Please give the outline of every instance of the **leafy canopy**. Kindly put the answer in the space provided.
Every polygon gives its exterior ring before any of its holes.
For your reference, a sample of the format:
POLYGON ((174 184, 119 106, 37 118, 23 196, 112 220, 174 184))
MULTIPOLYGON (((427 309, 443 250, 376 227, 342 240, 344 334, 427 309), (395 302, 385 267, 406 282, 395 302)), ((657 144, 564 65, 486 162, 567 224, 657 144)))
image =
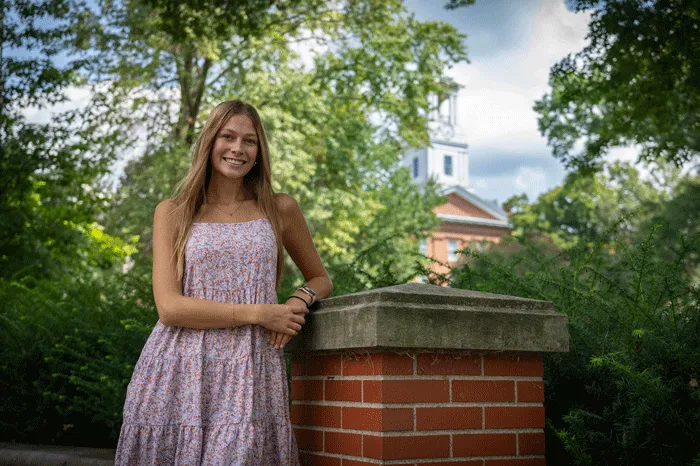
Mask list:
POLYGON ((586 170, 600 168, 600 162, 610 149, 617 146, 640 145, 640 159, 647 161, 668 161, 680 166, 688 162, 697 162, 700 151, 700 5, 696 2, 681 0, 640 1, 636 0, 574 0, 577 11, 592 10, 592 16, 587 37, 590 42, 582 51, 568 56, 552 67, 550 75, 551 91, 540 99, 534 107, 539 114, 539 129, 548 139, 556 157, 565 162, 567 166, 586 170))

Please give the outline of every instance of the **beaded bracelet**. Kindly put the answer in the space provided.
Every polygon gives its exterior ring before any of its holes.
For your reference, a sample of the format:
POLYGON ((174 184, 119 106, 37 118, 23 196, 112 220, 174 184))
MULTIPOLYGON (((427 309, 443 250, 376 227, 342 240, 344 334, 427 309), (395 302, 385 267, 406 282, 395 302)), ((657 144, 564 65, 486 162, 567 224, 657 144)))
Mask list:
POLYGON ((302 298, 298 296, 294 295, 290 295, 287 299, 287 300, 291 298, 295 298, 300 300, 304 302, 307 308, 309 307, 309 304, 302 298))

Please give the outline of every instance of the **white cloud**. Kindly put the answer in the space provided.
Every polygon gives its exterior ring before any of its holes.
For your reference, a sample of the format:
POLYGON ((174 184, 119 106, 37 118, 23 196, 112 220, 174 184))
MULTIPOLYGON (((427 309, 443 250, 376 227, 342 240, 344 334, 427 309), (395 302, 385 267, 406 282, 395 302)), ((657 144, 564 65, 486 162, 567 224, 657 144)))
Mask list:
POLYGON ((65 89, 64 94, 67 100, 59 103, 41 108, 34 106, 28 107, 23 109, 22 113, 25 119, 29 122, 39 124, 46 124, 50 122, 53 115, 56 114, 85 107, 90 99, 91 93, 89 87, 83 87, 69 86, 65 89))
POLYGON ((514 186, 527 194, 530 199, 535 199, 539 194, 547 189, 547 177, 545 171, 528 167, 521 167, 515 179, 514 186))
MULTIPOLYGON (((50 123, 53 116, 68 111, 87 107, 93 94, 90 86, 69 86, 63 91, 68 100, 41 108, 35 106, 24 108, 22 112, 25 119, 31 123, 43 124, 50 123)), ((108 181, 116 186, 116 183, 123 173, 128 162, 142 155, 146 148, 148 135, 145 128, 136 133, 136 143, 132 147, 126 148, 121 157, 112 164, 108 181)), ((161 91, 162 95, 167 97, 167 101, 172 102, 169 110, 171 121, 177 117, 177 104, 179 100, 179 89, 172 88, 161 91)), ((150 90, 141 90, 138 96, 154 100, 158 95, 150 90)), ((96 87, 96 91, 105 90, 110 86, 112 82, 104 82, 96 87)), ((128 108, 132 105, 133 93, 131 98, 122 103, 123 108, 128 108)))
MULTIPOLYGON (((491 55, 481 53, 471 64, 458 64, 447 73, 466 88, 461 90, 458 102, 458 120, 466 132, 470 153, 483 154, 487 151, 539 154, 543 157, 552 157, 545 138, 540 135, 537 125, 537 113, 533 110, 534 102, 549 90, 548 80, 550 68, 569 53, 577 52, 585 46, 590 14, 568 12, 562 0, 543 0, 540 5, 532 10, 532 15, 523 17, 515 23, 522 37, 519 46, 499 50, 491 55)), ((520 166, 518 174, 507 183, 510 189, 500 189, 499 200, 522 191, 527 192, 531 199, 553 184, 551 173, 546 184, 543 180, 542 171, 520 166)), ((475 185, 478 195, 486 194, 483 187, 475 185)), ((479 173, 469 173, 472 180, 479 177, 479 173)), ((559 178, 555 184, 561 181, 562 172, 555 174, 559 178)))

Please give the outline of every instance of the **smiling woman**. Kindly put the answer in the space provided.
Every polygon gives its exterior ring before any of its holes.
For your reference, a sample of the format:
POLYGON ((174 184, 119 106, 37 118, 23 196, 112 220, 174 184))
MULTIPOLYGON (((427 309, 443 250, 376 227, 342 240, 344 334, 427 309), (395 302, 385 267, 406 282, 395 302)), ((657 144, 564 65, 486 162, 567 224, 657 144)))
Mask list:
POLYGON ((222 103, 212 111, 194 147, 192 166, 173 199, 162 201, 155 210, 153 233, 153 291, 160 319, 147 340, 127 389, 124 418, 116 454, 116 464, 216 464, 239 465, 281 464, 296 465, 299 461, 289 416, 286 368, 282 348, 300 330, 312 301, 329 296, 333 287, 314 245, 299 205, 290 195, 272 192, 267 138, 258 113, 253 106, 237 100, 222 103), (306 282, 283 304, 278 304, 276 293, 282 274, 282 246, 301 270, 306 282))

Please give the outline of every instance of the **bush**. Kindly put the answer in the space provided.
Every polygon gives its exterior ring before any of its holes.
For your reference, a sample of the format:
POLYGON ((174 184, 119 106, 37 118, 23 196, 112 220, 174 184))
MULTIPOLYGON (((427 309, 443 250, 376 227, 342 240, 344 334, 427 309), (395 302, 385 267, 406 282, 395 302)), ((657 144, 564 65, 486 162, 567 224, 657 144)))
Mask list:
POLYGON ((157 319, 150 288, 143 288, 151 282, 119 273, 96 277, 75 277, 54 281, 44 280, 0 281, 0 299, 3 303, 0 334, 2 400, 1 404, 0 429, 3 441, 99 446, 115 446, 118 438, 126 389, 136 360, 157 319))
POLYGON ((545 236, 517 240, 510 238, 486 253, 469 250, 462 251, 470 258, 463 267, 453 272, 450 283, 456 287, 548 300, 569 317, 570 353, 548 355, 545 359, 545 393, 546 397, 548 461, 555 464, 598 465, 686 465, 700 463, 700 391, 697 381, 700 375, 700 291, 693 275, 687 273, 688 257, 695 257, 700 249, 700 234, 674 241, 677 247, 662 251, 654 246, 659 225, 652 227, 647 237, 633 245, 623 242, 590 244, 582 242, 570 250, 557 249, 545 236))

